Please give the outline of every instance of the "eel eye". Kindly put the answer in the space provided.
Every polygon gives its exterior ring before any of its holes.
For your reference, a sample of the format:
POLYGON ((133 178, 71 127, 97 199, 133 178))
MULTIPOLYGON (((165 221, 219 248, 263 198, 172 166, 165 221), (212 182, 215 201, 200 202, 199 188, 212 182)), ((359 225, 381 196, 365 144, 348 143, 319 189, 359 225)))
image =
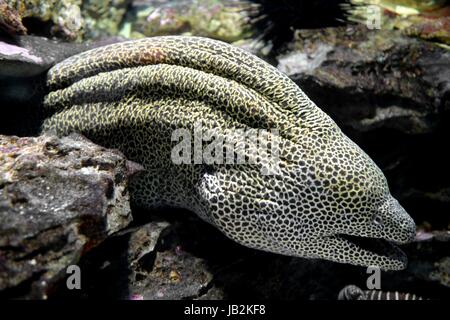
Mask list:
POLYGON ((374 214, 373 219, 372 217, 372 222, 375 226, 382 227, 383 227, 383 220, 381 216, 377 214, 374 214))

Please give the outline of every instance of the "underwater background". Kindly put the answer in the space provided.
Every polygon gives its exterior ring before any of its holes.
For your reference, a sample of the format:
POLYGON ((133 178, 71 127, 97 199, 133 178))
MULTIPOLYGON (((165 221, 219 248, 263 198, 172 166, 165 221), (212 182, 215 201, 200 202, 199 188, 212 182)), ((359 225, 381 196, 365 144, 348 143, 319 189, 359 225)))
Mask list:
POLYGON ((103 198, 100 194, 125 189, 125 183, 116 176, 132 177, 140 168, 129 163, 121 156, 83 140, 63 141, 35 138, 42 115, 39 107, 45 94, 45 74, 50 67, 66 58, 82 51, 125 40, 164 35, 195 35, 221 40, 248 50, 285 73, 371 157, 386 175, 391 191, 418 225, 416 239, 403 247, 410 261, 406 270, 382 272, 381 287, 383 292, 399 292, 429 299, 445 300, 450 298, 450 172, 449 168, 450 104, 450 1, 390 0, 311 1, 229 0, 24 0, 0 0, 0 184, 0 298, 51 299, 78 298, 152 299, 227 299, 240 298, 300 300, 370 299, 368 294, 351 292, 348 286, 353 284, 365 291, 368 275, 365 268, 319 260, 311 260, 271 254, 246 248, 232 241, 196 216, 183 210, 163 209, 150 213, 129 206, 126 197, 118 199, 103 198), (41 176, 39 164, 50 162, 57 168, 70 167, 79 142, 86 143, 86 162, 93 161, 111 177, 113 186, 96 176, 82 183, 90 192, 80 192, 76 171, 65 177, 53 175, 46 181, 28 179, 41 176), (66 290, 66 267, 77 263, 83 271, 82 290, 66 290), (70 212, 43 216, 42 212, 56 212, 61 203, 74 200, 70 212), (25 161, 15 177, 11 180, 12 154, 25 161), (6 192, 14 194, 14 201, 6 202, 6 192), (22 213, 28 210, 42 213, 34 216, 22 213))

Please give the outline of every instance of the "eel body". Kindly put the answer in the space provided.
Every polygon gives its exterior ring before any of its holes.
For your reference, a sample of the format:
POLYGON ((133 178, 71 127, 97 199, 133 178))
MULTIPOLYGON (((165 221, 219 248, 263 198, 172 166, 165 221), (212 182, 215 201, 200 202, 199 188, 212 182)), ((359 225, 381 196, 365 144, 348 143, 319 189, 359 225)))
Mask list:
POLYGON ((341 290, 338 295, 338 300, 375 300, 379 301, 392 300, 424 300, 424 298, 410 293, 404 293, 396 291, 392 292, 377 290, 364 290, 354 285, 348 285, 341 290))
MULTIPOLYGON (((143 164, 147 171, 130 186, 134 203, 145 208, 168 206, 187 208, 215 226, 232 239, 248 247, 293 256, 324 259, 364 266, 377 265, 384 269, 403 269, 407 258, 393 243, 407 243, 415 236, 415 224, 398 202, 391 196, 383 173, 369 157, 338 128, 334 121, 312 102, 295 83, 275 68, 246 51, 222 42, 200 37, 165 36, 118 43, 95 49, 70 57, 49 70, 47 80, 49 91, 43 104, 48 115, 42 129, 54 131, 60 136, 78 131, 101 145, 121 150, 129 159, 143 164), (247 159, 242 163, 217 161, 217 156, 211 161, 174 161, 174 151, 182 145, 184 151, 196 149, 196 128, 209 133, 210 141, 225 141, 234 146, 231 159, 247 159), (264 136, 271 146, 277 145, 277 171, 273 174, 262 173, 261 167, 272 161, 261 149, 260 143, 241 137, 255 131, 264 136)), ((229 156, 227 148, 215 148, 208 154, 229 156)), ((208 144, 200 149, 206 153, 208 144)))

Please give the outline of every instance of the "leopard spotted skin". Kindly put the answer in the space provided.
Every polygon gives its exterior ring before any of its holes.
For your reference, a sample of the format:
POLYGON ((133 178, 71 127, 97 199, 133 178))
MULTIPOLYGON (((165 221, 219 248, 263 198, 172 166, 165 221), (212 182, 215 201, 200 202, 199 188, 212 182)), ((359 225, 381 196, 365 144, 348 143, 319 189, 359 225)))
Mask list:
POLYGON ((341 132, 336 123, 311 101, 294 82, 275 68, 244 50, 222 42, 201 37, 165 36, 129 41, 94 49, 74 56, 56 65, 48 72, 47 83, 49 91, 43 106, 49 115, 43 125, 43 131, 54 131, 61 136, 78 131, 101 145, 121 150, 129 159, 143 164, 147 171, 130 186, 134 203, 145 208, 169 206, 189 209, 239 243, 249 247, 276 253, 307 258, 318 258, 364 266, 375 265, 388 270, 404 269, 406 265, 406 256, 390 242, 403 243, 411 241, 415 234, 415 223, 390 193, 385 176, 367 154, 341 132), (270 141, 279 142, 279 171, 273 175, 261 174, 261 165, 268 162, 257 143, 246 142, 245 148, 236 148, 235 154, 256 159, 255 163, 174 163, 171 156, 177 142, 172 137, 174 130, 182 128, 192 132, 197 124, 215 132, 219 138, 230 139, 230 132, 265 129, 270 141), (350 237, 372 238, 378 250, 374 252, 355 243, 350 237))

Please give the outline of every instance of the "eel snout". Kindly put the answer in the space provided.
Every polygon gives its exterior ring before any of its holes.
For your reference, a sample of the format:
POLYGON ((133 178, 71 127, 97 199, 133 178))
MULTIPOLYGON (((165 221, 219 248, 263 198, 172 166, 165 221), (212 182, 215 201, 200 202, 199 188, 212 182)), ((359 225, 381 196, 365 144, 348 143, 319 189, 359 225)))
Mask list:
POLYGON ((404 208, 391 195, 384 204, 378 211, 374 218, 370 219, 365 228, 359 228, 350 226, 347 231, 341 230, 330 236, 342 250, 336 254, 344 254, 344 259, 354 259, 357 264, 365 266, 378 266, 382 269, 387 270, 401 270, 406 268, 407 264, 407 259, 406 254, 397 246, 411 242, 415 239, 416 229, 415 222, 408 214, 404 208))

